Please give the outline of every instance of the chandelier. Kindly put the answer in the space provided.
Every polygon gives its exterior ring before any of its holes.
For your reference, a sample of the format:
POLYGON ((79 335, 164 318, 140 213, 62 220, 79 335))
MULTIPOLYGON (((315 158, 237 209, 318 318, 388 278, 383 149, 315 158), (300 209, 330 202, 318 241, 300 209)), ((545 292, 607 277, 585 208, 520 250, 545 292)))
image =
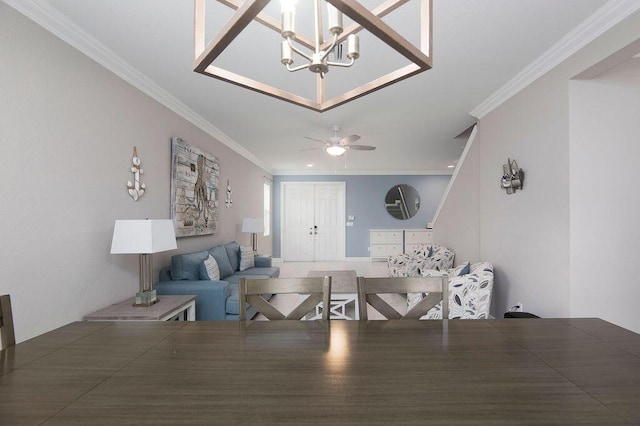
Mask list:
POLYGON ((351 61, 346 63, 333 61, 326 59, 336 46, 338 37, 343 31, 343 24, 342 13, 331 4, 327 2, 328 30, 332 37, 331 44, 323 50, 322 43, 323 39, 322 28, 322 20, 320 1, 314 0, 314 50, 312 54, 307 54, 293 43, 296 37, 295 28, 295 2, 290 0, 282 1, 282 19, 281 34, 284 39, 281 44, 281 63, 286 65, 288 71, 293 72, 306 69, 319 74, 322 79, 328 71, 330 66, 351 67, 359 56, 359 37, 355 34, 349 34, 347 40, 347 57, 351 61), (293 54, 294 52, 307 59, 308 63, 295 67, 290 67, 294 62, 293 54))
POLYGON ((236 10, 232 17, 208 44, 205 40, 205 0, 195 0, 194 38, 195 56, 194 71, 227 82, 319 112, 323 112, 432 68, 432 0, 386 0, 370 11, 356 0, 314 0, 314 26, 312 39, 295 29, 296 9, 293 0, 283 0, 280 21, 262 11, 271 0, 217 0, 220 4, 236 10), (216 66, 214 62, 233 41, 253 20, 282 35, 280 61, 290 73, 306 69, 316 74, 316 97, 311 99, 216 66), (332 67, 351 67, 360 56, 360 44, 358 35, 359 31, 367 31, 408 60, 409 64, 328 99, 326 95, 326 75, 332 67), (419 2, 420 47, 415 46, 381 19, 410 1, 419 2), (327 26, 330 37, 325 41, 323 37, 321 2, 327 5, 327 26), (332 52, 341 51, 345 43, 347 61, 330 60, 332 52), (345 28, 343 24, 343 13, 354 22, 345 28), (305 61, 299 65, 293 64, 299 55, 305 61))

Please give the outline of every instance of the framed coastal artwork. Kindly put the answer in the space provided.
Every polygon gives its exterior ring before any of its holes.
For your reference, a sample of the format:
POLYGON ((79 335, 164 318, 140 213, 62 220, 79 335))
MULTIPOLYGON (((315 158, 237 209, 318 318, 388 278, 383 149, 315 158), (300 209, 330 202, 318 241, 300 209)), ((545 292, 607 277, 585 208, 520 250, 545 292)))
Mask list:
POLYGON ((172 137, 172 146, 171 191, 171 217, 174 222, 176 237, 183 237, 216 234, 218 226, 219 165, 218 158, 201 150, 177 137, 172 137))

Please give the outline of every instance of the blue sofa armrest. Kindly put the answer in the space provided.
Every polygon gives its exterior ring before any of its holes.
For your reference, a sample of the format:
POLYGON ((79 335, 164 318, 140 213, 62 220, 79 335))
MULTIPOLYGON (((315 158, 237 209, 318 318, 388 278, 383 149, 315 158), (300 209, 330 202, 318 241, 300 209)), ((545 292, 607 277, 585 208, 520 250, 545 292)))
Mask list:
POLYGON ((255 267, 271 267, 272 265, 272 256, 255 256, 255 267))
POLYGON ((201 280, 197 281, 183 280, 177 281, 162 281, 154 285, 158 295, 196 295, 196 320, 201 321, 224 321, 226 318, 226 302, 231 293, 228 282, 215 280, 201 280))

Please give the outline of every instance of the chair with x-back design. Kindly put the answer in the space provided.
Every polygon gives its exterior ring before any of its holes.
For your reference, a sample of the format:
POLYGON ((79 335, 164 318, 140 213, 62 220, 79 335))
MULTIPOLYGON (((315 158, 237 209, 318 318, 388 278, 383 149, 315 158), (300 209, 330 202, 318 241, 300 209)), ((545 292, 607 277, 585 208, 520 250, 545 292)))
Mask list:
POLYGON ((0 298, 0 349, 2 349, 15 345, 15 337, 14 330, 10 296, 8 295, 2 295, 0 298))
POLYGON ((331 294, 331 277, 323 277, 291 278, 274 278, 262 279, 240 278, 239 283, 239 321, 246 321, 247 317, 246 313, 247 303, 252 306, 270 320, 300 320, 321 302, 323 303, 322 320, 328 320, 331 294), (305 299, 288 314, 286 315, 281 312, 262 296, 266 294, 295 294, 310 295, 305 299))
POLYGON ((419 319, 426 314, 429 310, 442 301, 443 318, 448 318, 449 305, 448 307, 448 280, 444 277, 406 277, 370 278, 358 277, 358 294, 360 314, 360 320, 368 320, 367 304, 369 304, 387 319, 419 319), (404 316, 378 295, 386 293, 404 293, 428 293, 428 295, 415 305, 404 316))

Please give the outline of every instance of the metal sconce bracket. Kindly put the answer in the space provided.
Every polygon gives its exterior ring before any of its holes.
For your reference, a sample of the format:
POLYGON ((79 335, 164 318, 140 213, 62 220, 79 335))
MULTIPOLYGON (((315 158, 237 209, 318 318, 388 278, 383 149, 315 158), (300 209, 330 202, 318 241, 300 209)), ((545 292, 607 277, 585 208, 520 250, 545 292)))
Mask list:
POLYGON ((508 194, 512 194, 516 192, 516 190, 523 190, 524 171, 518 167, 516 160, 512 160, 508 158, 507 163, 503 165, 503 174, 501 178, 501 188, 505 189, 508 194))

